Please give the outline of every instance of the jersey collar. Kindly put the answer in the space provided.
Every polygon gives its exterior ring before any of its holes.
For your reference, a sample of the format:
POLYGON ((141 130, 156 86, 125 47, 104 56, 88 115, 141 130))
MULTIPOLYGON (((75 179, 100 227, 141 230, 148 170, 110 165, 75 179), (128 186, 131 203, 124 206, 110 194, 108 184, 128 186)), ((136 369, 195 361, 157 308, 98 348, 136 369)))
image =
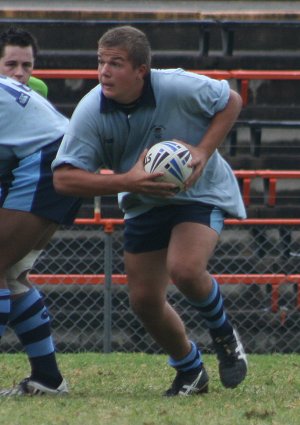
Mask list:
MULTIPOLYGON (((143 106, 147 106, 154 107, 156 106, 156 102, 151 82, 151 74, 149 73, 145 78, 145 82, 141 96, 135 105, 133 105, 134 110, 143 106)), ((125 107, 111 99, 107 98, 101 90, 100 113, 108 113, 121 110, 124 111, 125 107)))

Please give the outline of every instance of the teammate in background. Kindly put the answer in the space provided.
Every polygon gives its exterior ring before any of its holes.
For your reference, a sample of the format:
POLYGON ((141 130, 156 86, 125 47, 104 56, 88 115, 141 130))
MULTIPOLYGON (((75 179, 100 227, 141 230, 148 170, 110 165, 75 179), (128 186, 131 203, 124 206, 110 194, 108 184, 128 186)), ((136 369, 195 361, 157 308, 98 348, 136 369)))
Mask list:
POLYGON ((218 358, 220 378, 225 387, 234 388, 244 380, 247 372, 247 360, 242 344, 225 311, 218 283, 207 271, 207 264, 216 246, 226 216, 245 218, 245 210, 237 183, 232 170, 216 150, 238 117, 242 104, 240 96, 230 89, 227 81, 218 81, 181 70, 150 70, 151 50, 145 34, 133 27, 125 26, 108 30, 98 42, 98 68, 100 84, 88 93, 78 105, 70 121, 70 125, 53 164, 55 186, 59 193, 85 197, 119 193, 119 203, 125 214, 124 248, 131 306, 150 334, 169 356, 169 363, 177 372, 171 387, 166 391, 165 396, 207 393, 209 377, 204 367, 201 352, 195 342, 189 340, 182 320, 165 298, 170 279, 205 320, 210 332, 218 358), (186 184, 186 191, 174 194, 175 184, 154 181, 160 173, 148 174, 144 171, 143 164, 147 148, 160 141, 174 139, 185 141, 191 150, 193 172, 186 184), (116 174, 106 176, 95 172, 100 168, 111 168, 116 174))
POLYGON ((51 333, 49 316, 41 295, 28 281, 27 274, 57 228, 59 224, 71 224, 80 205, 79 200, 72 197, 60 196, 54 191, 51 167, 51 163, 55 155, 69 120, 56 111, 50 103, 26 86, 32 72, 37 45, 31 35, 25 31, 12 29, 0 35, 0 101, 0 323, 0 337, 4 334, 6 322, 10 324, 19 338, 29 358, 31 366, 31 375, 14 388, 0 391, 0 396, 31 394, 60 394, 68 392, 67 383, 63 378, 57 364, 53 339, 51 333), (13 80, 3 76, 11 76, 13 80))
POLYGON ((38 51, 38 45, 36 40, 32 34, 20 28, 12 27, 0 34, 0 74, 8 76, 15 79, 20 82, 27 85, 46 98, 48 94, 48 87, 43 81, 31 75, 33 71, 35 61, 38 51))

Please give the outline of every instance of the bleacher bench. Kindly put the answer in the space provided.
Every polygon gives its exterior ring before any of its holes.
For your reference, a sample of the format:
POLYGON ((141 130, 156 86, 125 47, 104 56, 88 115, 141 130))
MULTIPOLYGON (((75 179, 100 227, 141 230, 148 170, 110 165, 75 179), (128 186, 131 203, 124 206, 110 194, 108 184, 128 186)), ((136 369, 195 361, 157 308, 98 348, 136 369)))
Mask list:
POLYGON ((237 145, 237 132, 238 128, 244 127, 249 128, 250 132, 250 150, 251 154, 255 157, 259 157, 260 153, 262 138, 262 130, 269 128, 294 129, 300 129, 300 121, 292 120, 238 120, 235 124, 231 131, 229 135, 229 153, 232 157, 236 155, 237 145))
POLYGON ((293 29, 300 29, 300 21, 292 20, 294 21, 278 20, 225 20, 221 22, 222 46, 222 51, 223 55, 232 56, 234 51, 235 43, 235 36, 237 31, 242 28, 243 29, 266 29, 270 28, 274 31, 280 31, 284 28, 293 29))
MULTIPOLYGON (((237 19, 233 20, 209 18, 197 19, 191 17, 182 17, 179 16, 172 18, 147 18, 125 19, 120 18, 114 19, 108 18, 96 19, 16 19, 0 18, 0 31, 11 25, 19 25, 33 32, 38 39, 41 46, 48 45, 49 52, 54 53, 57 48, 53 45, 51 48, 51 31, 53 31, 53 41, 57 35, 58 28, 60 28, 66 33, 70 31, 74 31, 74 37, 81 39, 81 45, 77 44, 77 48, 81 50, 91 49, 95 44, 98 37, 110 27, 120 25, 133 25, 146 31, 151 41, 152 45, 154 40, 153 50, 160 50, 159 45, 164 43, 167 37, 162 37, 160 30, 163 28, 175 36, 175 29, 181 33, 181 40, 189 39, 192 28, 197 28, 198 38, 198 51, 187 50, 185 53, 194 54, 199 57, 208 56, 211 49, 211 44, 214 44, 213 48, 221 49, 222 56, 233 56, 236 41, 239 36, 238 31, 246 29, 250 31, 257 29, 275 31, 282 31, 282 29, 289 29, 293 31, 300 28, 300 20, 265 20, 237 19), (88 47, 83 44, 90 43, 91 37, 93 37, 93 43, 88 47), (82 38, 80 34, 86 33, 86 37, 82 38)), ((65 51, 69 54, 75 49, 70 47, 70 42, 66 36, 65 40, 62 36, 60 45, 60 49, 65 51)), ((169 47, 161 49, 171 55, 179 56, 176 52, 176 40, 174 44, 174 38, 170 37, 171 45, 169 47)), ((251 49, 251 45, 243 47, 243 50, 251 49)), ((256 51, 261 46, 255 45, 256 51)), ((276 48, 276 46, 272 46, 271 50, 276 48)))
MULTIPOLYGON (((132 25, 144 31, 146 31, 150 39, 155 39, 155 35, 163 28, 174 34, 175 29, 182 31, 182 39, 185 39, 184 34, 188 37, 188 31, 196 27, 198 35, 198 43, 199 49, 195 52, 200 56, 208 56, 210 45, 210 32, 220 26, 220 23, 212 19, 202 19, 180 18, 169 19, 138 18, 134 19, 93 19, 80 20, 74 19, 32 19, 0 19, 0 30, 10 25, 19 25, 33 32, 42 46, 44 39, 44 28, 47 28, 48 38, 52 31, 56 31, 57 27, 60 27, 66 31, 72 29, 77 32, 88 32, 95 34, 94 42, 96 50, 96 40, 107 30, 113 27, 123 25, 132 25)), ((171 54, 178 55, 175 51, 174 41, 171 46, 166 49, 161 49, 171 54)), ((72 50, 63 46, 65 40, 62 40, 61 46, 59 52, 65 50, 66 54, 71 55, 72 50)), ((55 53, 54 46, 49 50, 52 55, 55 53)), ((162 44, 161 38, 153 44, 162 44)), ((82 45, 80 49, 85 51, 86 47, 82 45)), ((68 40, 64 44, 69 45, 68 40)), ((153 51, 158 50, 156 46, 153 51)))

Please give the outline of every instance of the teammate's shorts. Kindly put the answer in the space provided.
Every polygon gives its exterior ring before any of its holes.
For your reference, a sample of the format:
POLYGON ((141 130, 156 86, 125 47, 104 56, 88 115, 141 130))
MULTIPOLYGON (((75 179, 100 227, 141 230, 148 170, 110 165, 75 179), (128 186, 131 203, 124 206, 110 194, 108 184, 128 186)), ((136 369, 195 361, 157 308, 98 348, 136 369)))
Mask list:
POLYGON ((163 249, 168 247, 171 234, 173 227, 180 223, 187 222, 199 223, 208 226, 220 234, 223 228, 225 215, 224 211, 214 206, 202 203, 193 203, 181 205, 169 205, 161 207, 155 207, 145 213, 133 218, 125 220, 124 243, 125 252, 138 253, 153 251, 163 249))
POLYGON ((5 174, 0 176, 1 185, 0 200, 0 207, 10 209, 29 212, 57 223, 68 225, 72 224, 81 205, 81 199, 69 196, 61 195, 56 192, 53 185, 53 176, 51 168, 51 164, 55 157, 61 140, 57 141, 45 147, 39 151, 28 156, 23 159, 15 159, 10 168, 5 174))

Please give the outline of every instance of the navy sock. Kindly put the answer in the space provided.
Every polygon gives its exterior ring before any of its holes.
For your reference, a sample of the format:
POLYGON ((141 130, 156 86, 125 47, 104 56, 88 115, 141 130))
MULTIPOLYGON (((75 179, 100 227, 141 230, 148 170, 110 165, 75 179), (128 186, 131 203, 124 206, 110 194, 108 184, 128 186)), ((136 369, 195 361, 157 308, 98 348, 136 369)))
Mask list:
POLYGON ((191 369, 200 368, 203 364, 200 351, 194 342, 190 341, 191 343, 191 351, 183 358, 179 360, 176 360, 171 357, 170 356, 168 362, 170 366, 174 367, 176 370, 185 372, 191 370, 191 369))
POLYGON ((53 386, 55 388, 61 383, 62 378, 57 365, 55 354, 55 349, 51 332, 49 315, 39 292, 33 288, 12 303, 12 310, 9 319, 10 324, 20 340, 29 358, 32 370, 31 378, 37 380, 42 383, 53 386))
POLYGON ((5 288, 4 289, 0 289, 0 339, 4 333, 6 326, 7 323, 9 319, 10 309, 11 309, 10 290, 5 288))
POLYGON ((224 306, 223 300, 218 283, 213 277, 212 279, 212 288, 211 292, 206 299, 196 302, 189 299, 188 302, 196 308, 200 312, 206 323, 210 331, 210 333, 213 338, 226 336, 233 334, 233 328, 231 324, 225 311, 224 306))

